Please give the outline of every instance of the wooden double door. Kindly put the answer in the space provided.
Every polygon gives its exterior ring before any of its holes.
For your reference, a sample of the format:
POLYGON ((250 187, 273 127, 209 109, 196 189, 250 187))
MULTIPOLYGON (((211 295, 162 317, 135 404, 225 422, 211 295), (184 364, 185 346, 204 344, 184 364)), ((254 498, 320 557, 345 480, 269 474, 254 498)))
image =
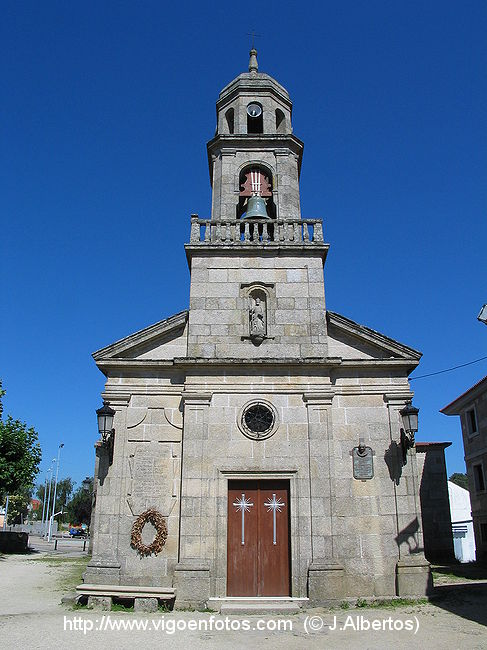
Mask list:
POLYGON ((228 497, 227 596, 290 596, 290 584, 289 481, 283 480, 229 480, 228 497))

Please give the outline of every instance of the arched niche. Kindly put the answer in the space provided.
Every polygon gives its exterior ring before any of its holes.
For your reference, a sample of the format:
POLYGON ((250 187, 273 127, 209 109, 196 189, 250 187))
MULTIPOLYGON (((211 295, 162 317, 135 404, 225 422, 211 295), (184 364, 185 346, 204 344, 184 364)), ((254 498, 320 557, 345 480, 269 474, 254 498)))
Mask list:
POLYGON ((268 295, 264 288, 260 286, 254 286, 249 290, 248 297, 249 306, 248 308, 249 336, 255 344, 259 344, 267 337, 268 331, 268 295))

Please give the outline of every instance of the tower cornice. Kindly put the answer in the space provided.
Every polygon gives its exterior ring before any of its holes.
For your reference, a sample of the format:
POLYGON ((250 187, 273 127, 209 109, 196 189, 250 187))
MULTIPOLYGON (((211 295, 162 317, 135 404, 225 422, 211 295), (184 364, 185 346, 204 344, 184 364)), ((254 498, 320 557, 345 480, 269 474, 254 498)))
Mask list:
POLYGON ((265 95, 272 95, 291 111, 292 109, 292 103, 286 90, 272 78, 265 75, 258 75, 253 78, 249 73, 246 78, 239 77, 222 91, 216 103, 217 112, 239 96, 257 97, 265 95))
POLYGON ((244 151, 248 152, 255 151, 257 152, 265 150, 272 151, 278 154, 279 150, 283 150, 287 149, 297 156, 298 172, 300 175, 302 159, 304 148, 304 143, 293 134, 218 134, 207 143, 207 150, 210 179, 210 183, 213 184, 213 156, 218 155, 224 150, 244 151))

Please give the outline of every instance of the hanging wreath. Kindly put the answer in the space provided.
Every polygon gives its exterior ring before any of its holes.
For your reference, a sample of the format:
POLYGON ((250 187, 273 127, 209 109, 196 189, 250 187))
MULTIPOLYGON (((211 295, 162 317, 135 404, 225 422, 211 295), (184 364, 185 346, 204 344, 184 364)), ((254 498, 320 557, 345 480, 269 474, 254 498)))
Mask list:
POLYGON ((152 507, 138 516, 131 529, 131 547, 139 553, 142 557, 160 553, 166 542, 168 533, 166 521, 162 514, 152 507), (142 531, 146 523, 151 523, 156 529, 156 536, 151 544, 147 545, 142 542, 142 531))

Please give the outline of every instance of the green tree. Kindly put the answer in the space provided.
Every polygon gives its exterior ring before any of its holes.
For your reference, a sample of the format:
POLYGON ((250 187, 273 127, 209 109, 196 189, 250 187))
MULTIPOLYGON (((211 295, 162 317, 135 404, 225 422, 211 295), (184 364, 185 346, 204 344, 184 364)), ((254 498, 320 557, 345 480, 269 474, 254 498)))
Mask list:
MULTIPOLYGON (((38 473, 42 455, 36 431, 32 428, 27 428, 26 424, 14 419, 9 415, 6 419, 0 419, 0 498, 4 503, 6 495, 29 495, 33 487, 35 478, 38 473)), ((0 385, 0 413, 2 412, 1 397, 5 394, 0 385)))
POLYGON ((93 479, 91 479, 89 486, 82 486, 77 489, 67 506, 67 512, 69 523, 76 525, 83 524, 90 525, 92 505, 93 479))
POLYGON ((449 479, 450 481, 467 490, 469 489, 468 484, 468 478, 466 474, 464 473, 453 473, 450 477, 449 479))
POLYGON ((27 494, 22 494, 20 495, 13 495, 9 496, 8 513, 8 524, 13 525, 23 523, 26 519, 28 515, 28 509, 30 502, 30 496, 27 494))
MULTIPOLYGON (((55 512, 66 511, 66 506, 69 501, 73 491, 74 483, 70 477, 66 477, 66 478, 59 480, 57 485, 56 504, 55 512)), ((40 510, 41 514, 44 505, 45 491, 45 484, 38 486, 36 493, 38 498, 41 502, 40 510)), ((55 519, 58 521, 67 522, 67 515, 63 513, 63 516, 59 516, 55 519)), ((52 500, 54 488, 54 484, 51 487, 51 497, 50 512, 52 507, 52 500)), ((46 503, 47 505, 47 498, 46 503)))

